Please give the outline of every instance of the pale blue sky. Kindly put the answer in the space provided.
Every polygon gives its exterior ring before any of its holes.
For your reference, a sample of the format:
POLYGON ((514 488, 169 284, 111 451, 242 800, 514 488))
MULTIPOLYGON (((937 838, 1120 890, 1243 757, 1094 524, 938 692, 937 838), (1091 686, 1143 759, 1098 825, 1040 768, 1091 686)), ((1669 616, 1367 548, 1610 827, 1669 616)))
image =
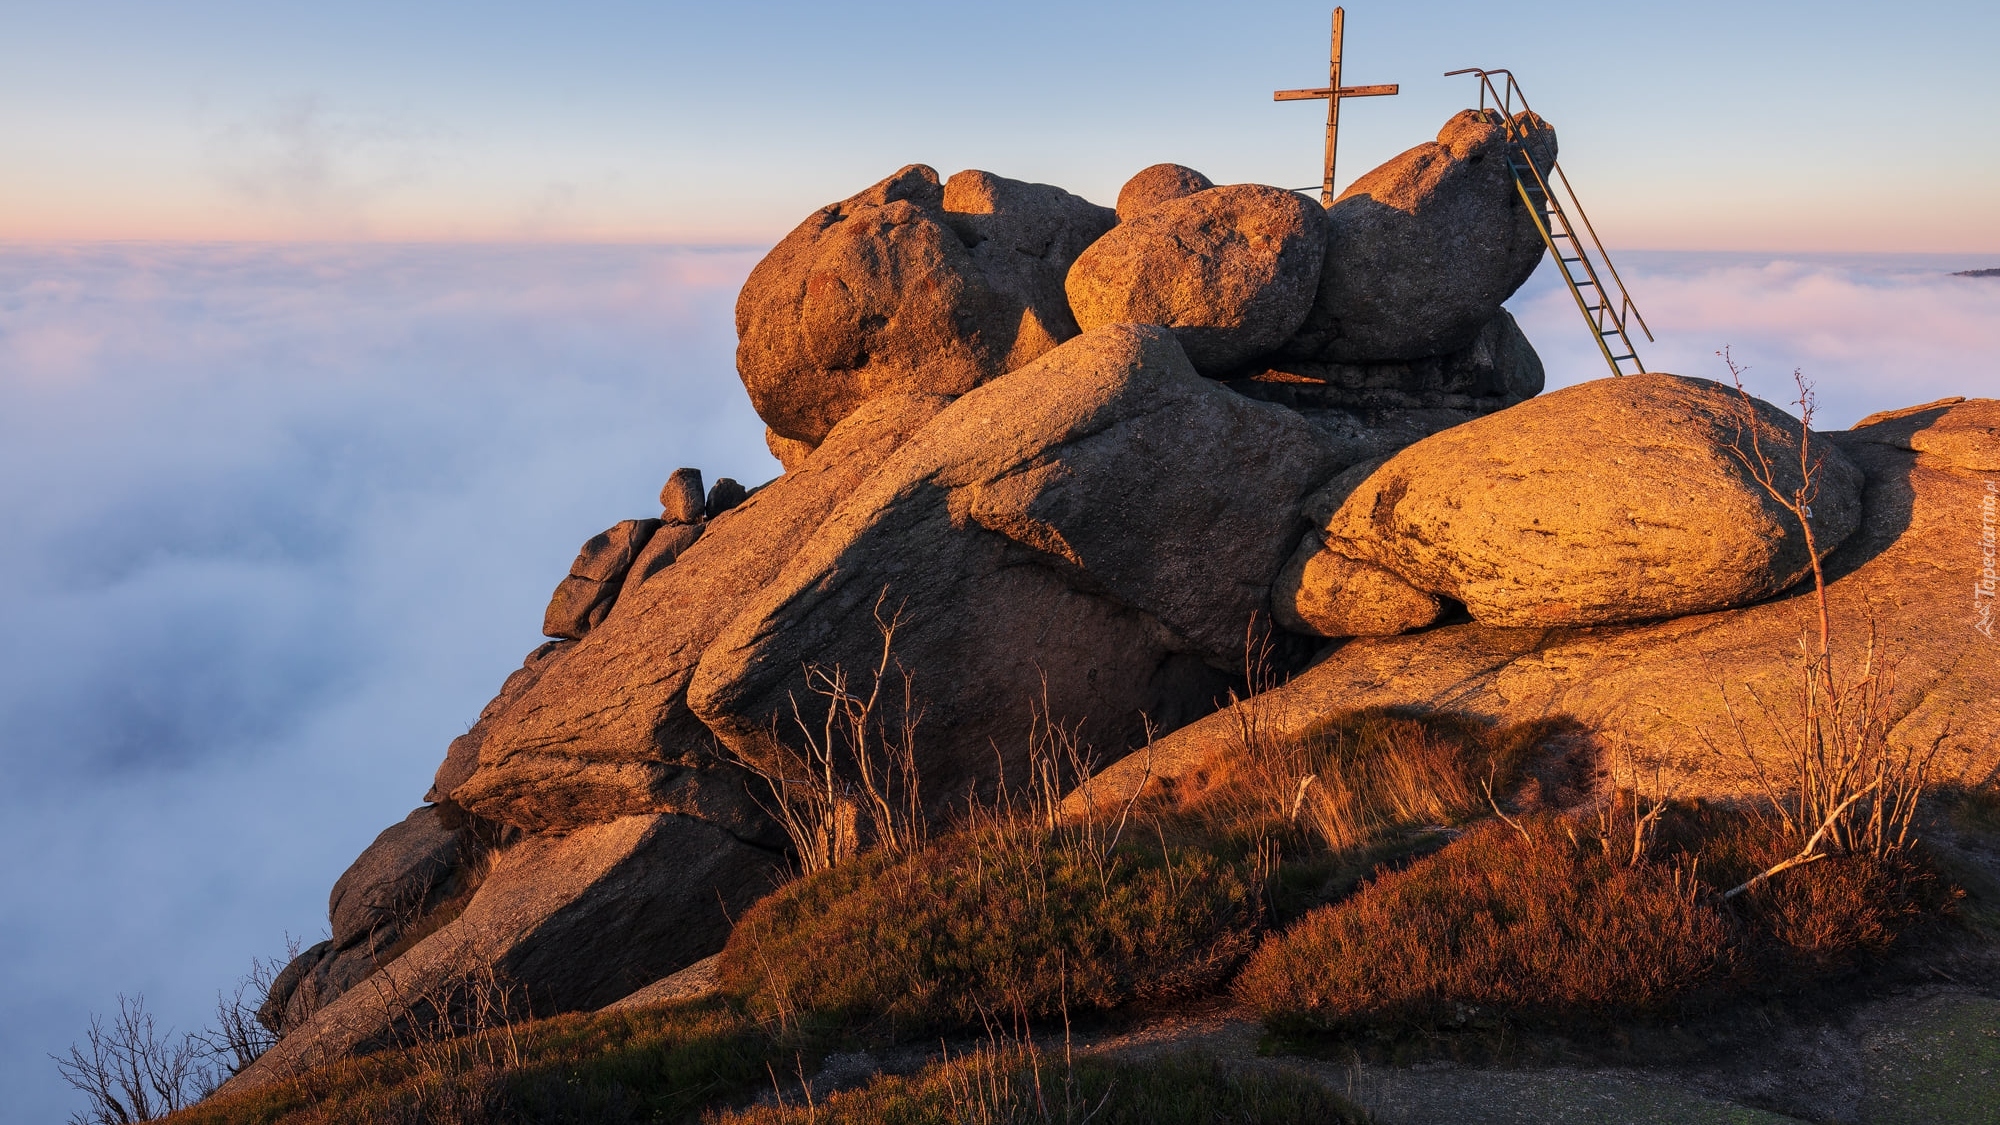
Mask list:
MULTIPOLYGON (((769 242, 813 209, 914 160, 1049 181, 1106 202, 1129 173, 1154 160, 1179 159, 1221 180, 1316 183, 1321 113, 1316 104, 1272 104, 1269 91, 1323 78, 1328 4, 1021 3, 1003 5, 582 3, 74 3, 0 3, 0 238, 524 238, 769 242)), ((1355 103, 1344 116, 1342 180, 1427 137, 1474 94, 1469 80, 1441 77, 1460 65, 1510 66, 1563 136, 1567 165, 1608 238, 1621 246, 1742 250, 2000 251, 1992 185, 2000 176, 1989 50, 2000 37, 2000 7, 1956 0, 1902 3, 1357 3, 1348 4, 1349 82, 1401 82, 1402 96, 1355 103)))

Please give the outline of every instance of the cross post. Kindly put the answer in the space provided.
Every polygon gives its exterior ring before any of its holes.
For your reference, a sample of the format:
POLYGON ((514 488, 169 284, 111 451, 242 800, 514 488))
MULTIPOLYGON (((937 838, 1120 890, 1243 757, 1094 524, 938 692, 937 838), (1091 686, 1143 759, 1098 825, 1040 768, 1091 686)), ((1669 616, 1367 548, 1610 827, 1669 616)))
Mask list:
POLYGON ((1397 84, 1343 87, 1341 81, 1343 42, 1344 8, 1336 7, 1333 12, 1328 86, 1324 88, 1286 90, 1274 91, 1274 101, 1324 99, 1329 104, 1325 138, 1324 175, 1322 185, 1322 205, 1330 207, 1334 198, 1334 180, 1340 100, 1344 98, 1395 95, 1400 91, 1397 84))

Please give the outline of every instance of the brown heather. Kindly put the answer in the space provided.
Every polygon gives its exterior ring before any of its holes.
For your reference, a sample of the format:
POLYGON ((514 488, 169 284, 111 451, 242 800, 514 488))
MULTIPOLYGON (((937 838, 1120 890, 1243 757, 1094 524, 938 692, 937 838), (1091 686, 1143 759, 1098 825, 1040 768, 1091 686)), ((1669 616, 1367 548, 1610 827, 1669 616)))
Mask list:
POLYGON ((1692 882, 1658 866, 1622 866, 1596 849, 1576 845, 1550 821, 1537 818, 1527 839, 1500 822, 1479 825, 1443 851, 1382 877, 1342 903, 1310 913, 1286 933, 1264 943, 1237 982, 1237 994, 1276 1028, 1335 1030, 1356 1022, 1429 1025, 1452 1022, 1466 1006, 1512 1011, 1629 1013, 1656 1009, 1693 986, 1727 971, 1730 927, 1721 915, 1692 901, 1692 882))
POLYGON ((1546 816, 1480 824, 1444 850, 1380 877, 1346 900, 1314 911, 1261 946, 1235 984, 1237 995, 1277 1030, 1344 1031, 1373 1026, 1436 1028, 1464 1021, 1477 1008, 1490 1017, 1644 1016, 1670 1014, 1704 998, 1785 992, 1865 967, 1891 951, 1919 921, 1949 912, 1953 896, 1912 849, 1881 857, 1852 854, 1791 871, 1728 903, 1718 889, 1789 853, 1786 840, 1755 818, 1736 811, 1697 808, 1671 818, 1652 850, 1663 857, 1633 861, 1578 821, 1546 816))
POLYGON ((1262 917, 1259 895, 1234 867, 1200 850, 1121 845, 1011 817, 986 819, 902 855, 874 853, 796 881, 761 902, 741 918, 719 963, 722 982, 760 1016, 786 1023, 806 1014, 897 1029, 977 1024, 986 1019, 1038 1018, 1197 995, 1217 989, 1250 948, 1262 917))

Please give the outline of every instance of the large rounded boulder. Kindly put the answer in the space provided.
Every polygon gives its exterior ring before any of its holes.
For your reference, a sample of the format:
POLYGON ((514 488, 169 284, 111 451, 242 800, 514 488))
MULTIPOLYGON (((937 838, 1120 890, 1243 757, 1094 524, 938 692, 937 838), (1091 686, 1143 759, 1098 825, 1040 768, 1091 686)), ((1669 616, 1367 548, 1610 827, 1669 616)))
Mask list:
MULTIPOLYGON (((1440 355, 1465 347, 1534 271, 1545 249, 1534 215, 1520 197, 1510 172, 1508 126, 1496 111, 1465 111, 1450 119, 1433 142, 1415 147, 1356 180, 1327 211, 1326 261, 1311 312, 1285 351, 1298 358, 1339 363, 1387 363, 1440 355)), ((1555 131, 1538 117, 1526 113, 1514 119, 1538 167, 1546 170, 1556 158, 1555 131)))
MULTIPOLYGON (((1741 606, 1790 588, 1810 574, 1812 561, 1800 523, 1756 478, 1763 473, 1787 497, 1802 489, 1799 422, 1775 407, 1714 382, 1647 373, 1575 385, 1431 436, 1394 455, 1346 494, 1302 552, 1335 552, 1344 562, 1314 567, 1295 559, 1291 574, 1354 574, 1347 562, 1372 564, 1420 591, 1455 599, 1484 625, 1530 627, 1578 626, 1674 617, 1741 606)), ((1822 556, 1840 545, 1860 524, 1862 475, 1834 444, 1815 440, 1810 514, 1814 544, 1822 556)), ((1328 591, 1305 590, 1306 609, 1336 601, 1328 591)))
POLYGON ((1193 192, 1140 210, 1086 250, 1070 269, 1066 285, 1070 306, 1083 330, 1124 323, 1155 324, 1172 329, 1196 370, 1211 377, 1230 373, 1273 351, 1297 330, 1312 305, 1324 256, 1325 218, 1321 209, 1297 193, 1263 185, 1241 184, 1193 192))
POLYGON ((1077 332, 1062 296, 1062 279, 1078 252, 1115 223, 1115 214, 1054 187, 1012 181, 983 172, 964 172, 942 186, 934 169, 912 164, 865 191, 815 212, 755 267, 740 294, 736 310, 739 373, 755 408, 776 437, 816 446, 835 424, 868 399, 887 394, 958 395, 1007 370, 1023 365, 1077 332))
POLYGON ((1121 187, 1115 208, 1119 221, 1127 222, 1157 205, 1213 188, 1214 182, 1198 171, 1175 163, 1160 163, 1144 168, 1121 187))

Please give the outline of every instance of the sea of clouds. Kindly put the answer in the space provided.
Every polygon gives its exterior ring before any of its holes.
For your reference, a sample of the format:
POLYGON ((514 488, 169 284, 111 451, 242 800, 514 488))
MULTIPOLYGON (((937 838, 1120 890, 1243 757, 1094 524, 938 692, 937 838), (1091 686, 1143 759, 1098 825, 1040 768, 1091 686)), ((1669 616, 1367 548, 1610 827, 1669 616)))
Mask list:
MULTIPOLYGON (((683 464, 754 484, 777 472, 732 370, 732 299, 758 252, 662 246, 0 245, 0 725, 0 1090, 0 1120, 51 1121, 77 1106, 49 1061, 124 993, 142 993, 166 1024, 198 1027, 252 959, 322 935, 327 888, 376 832, 416 806, 443 751, 537 638, 543 602, 582 540, 618 519, 652 514, 666 473, 683 464)), ((1787 402, 1794 366, 1817 381, 1823 427, 1950 394, 2000 395, 2000 280, 1951 278, 1948 271, 2000 263, 1924 258, 1826 259, 1636 253, 1620 264, 1660 341, 1642 351, 1652 368, 1720 378, 1719 348, 1731 346, 1758 394, 1787 402)), ((1558 386, 1604 374, 1568 293, 1547 268, 1511 303, 1558 386)))

